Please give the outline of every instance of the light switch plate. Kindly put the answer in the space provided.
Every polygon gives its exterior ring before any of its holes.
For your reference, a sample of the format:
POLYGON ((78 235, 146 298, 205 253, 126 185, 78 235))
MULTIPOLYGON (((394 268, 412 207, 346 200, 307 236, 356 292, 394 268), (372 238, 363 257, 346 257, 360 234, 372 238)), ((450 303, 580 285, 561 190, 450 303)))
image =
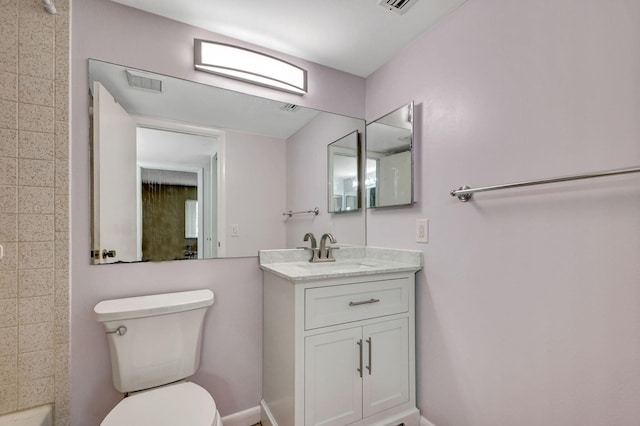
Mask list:
POLYGON ((415 231, 416 235, 416 242, 421 243, 428 243, 428 219, 416 219, 416 227, 415 231))

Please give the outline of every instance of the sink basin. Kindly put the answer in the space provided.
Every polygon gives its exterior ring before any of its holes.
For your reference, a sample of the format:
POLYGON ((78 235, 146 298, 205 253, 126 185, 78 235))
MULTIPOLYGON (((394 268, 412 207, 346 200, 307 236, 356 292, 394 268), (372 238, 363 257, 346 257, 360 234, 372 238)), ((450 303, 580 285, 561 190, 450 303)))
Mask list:
POLYGON ((296 262, 296 267, 309 271, 321 269, 325 270, 329 269, 332 270, 349 272, 348 271, 371 268, 375 268, 377 266, 374 261, 354 260, 337 260, 334 262, 296 262))

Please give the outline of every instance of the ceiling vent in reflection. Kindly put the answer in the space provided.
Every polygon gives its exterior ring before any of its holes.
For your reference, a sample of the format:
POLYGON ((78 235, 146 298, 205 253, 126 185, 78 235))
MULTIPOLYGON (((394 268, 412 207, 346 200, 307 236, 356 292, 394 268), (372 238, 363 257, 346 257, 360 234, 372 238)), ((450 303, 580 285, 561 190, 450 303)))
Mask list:
POLYGON ((379 0, 378 5, 397 14, 401 15, 405 13, 417 0, 379 0))
POLYGON ((155 92, 162 93, 163 89, 163 84, 162 80, 149 77, 139 73, 130 70, 126 70, 127 79, 129 84, 131 87, 155 92))
POLYGON ((292 104, 285 104, 279 109, 290 112, 295 112, 299 107, 298 105, 292 104))

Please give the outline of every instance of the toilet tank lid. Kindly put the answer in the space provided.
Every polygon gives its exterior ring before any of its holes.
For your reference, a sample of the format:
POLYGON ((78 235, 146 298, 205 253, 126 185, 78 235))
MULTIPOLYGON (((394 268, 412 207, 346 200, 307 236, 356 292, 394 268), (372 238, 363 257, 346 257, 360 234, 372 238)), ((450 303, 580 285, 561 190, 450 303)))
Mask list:
POLYGON ((180 312, 211 306, 214 301, 214 294, 210 289, 198 290, 158 294, 101 301, 95 306, 94 310, 97 320, 103 322, 117 320, 145 317, 180 312))

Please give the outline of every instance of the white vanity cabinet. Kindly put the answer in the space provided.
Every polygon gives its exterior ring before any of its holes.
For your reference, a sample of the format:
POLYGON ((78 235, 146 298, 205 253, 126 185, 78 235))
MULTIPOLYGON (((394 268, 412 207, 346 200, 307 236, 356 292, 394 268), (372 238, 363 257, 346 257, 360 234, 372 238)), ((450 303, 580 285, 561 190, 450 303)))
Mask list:
POLYGON ((419 425, 419 413, 415 405, 415 271, 420 268, 415 266, 404 271, 384 272, 361 274, 323 274, 319 276, 290 276, 264 267, 263 378, 262 425, 294 426, 395 425, 415 426, 419 425))
POLYGON ((350 424, 400 405, 409 400, 409 368, 408 321, 406 317, 353 328, 305 337, 305 425, 343 425, 350 424))

